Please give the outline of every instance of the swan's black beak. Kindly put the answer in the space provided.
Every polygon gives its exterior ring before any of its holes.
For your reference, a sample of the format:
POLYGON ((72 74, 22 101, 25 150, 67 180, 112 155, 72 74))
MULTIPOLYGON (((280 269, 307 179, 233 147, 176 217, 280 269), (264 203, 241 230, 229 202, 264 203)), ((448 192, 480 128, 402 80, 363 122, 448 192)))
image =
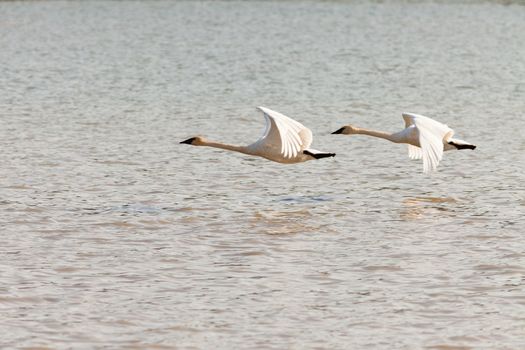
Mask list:
POLYGON ((195 139, 195 137, 191 137, 193 138, 190 138, 179 143, 182 144, 190 144, 190 146, 195 139))
POLYGON ((341 128, 331 133, 332 134, 340 134, 344 132, 342 131, 346 128, 344 127, 341 128))

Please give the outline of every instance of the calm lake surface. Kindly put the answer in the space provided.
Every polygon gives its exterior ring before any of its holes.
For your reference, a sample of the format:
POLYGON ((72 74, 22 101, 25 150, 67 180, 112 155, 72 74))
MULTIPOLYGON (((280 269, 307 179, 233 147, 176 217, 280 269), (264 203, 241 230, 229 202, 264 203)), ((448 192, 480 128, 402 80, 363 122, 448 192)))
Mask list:
POLYGON ((525 349, 525 11, 524 2, 302 2, 228 2, 0 2, 0 348, 33 349, 525 349), (337 153, 336 157, 291 166, 214 149, 191 147, 177 143, 199 134, 218 141, 246 144, 258 139, 264 127, 264 117, 254 109, 261 104, 298 120, 314 131, 314 148, 337 153), (361 136, 329 135, 345 123, 395 132, 403 127, 402 111, 428 115, 455 128, 456 136, 478 145, 476 151, 447 152, 436 173, 423 175, 421 162, 408 159, 407 147, 361 136))

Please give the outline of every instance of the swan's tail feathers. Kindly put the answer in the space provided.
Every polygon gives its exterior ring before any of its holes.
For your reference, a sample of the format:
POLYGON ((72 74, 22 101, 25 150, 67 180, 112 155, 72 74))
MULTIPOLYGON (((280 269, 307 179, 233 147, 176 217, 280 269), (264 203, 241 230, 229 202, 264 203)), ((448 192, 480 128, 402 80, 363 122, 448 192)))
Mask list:
POLYGON ((455 147, 459 150, 465 149, 469 149, 473 150, 476 149, 476 145, 470 144, 462 140, 454 139, 452 139, 447 143, 455 147))
POLYGON ((309 155, 315 158, 316 159, 318 159, 330 157, 333 157, 337 154, 333 153, 321 152, 320 151, 312 150, 304 150, 303 153, 307 155, 309 155))

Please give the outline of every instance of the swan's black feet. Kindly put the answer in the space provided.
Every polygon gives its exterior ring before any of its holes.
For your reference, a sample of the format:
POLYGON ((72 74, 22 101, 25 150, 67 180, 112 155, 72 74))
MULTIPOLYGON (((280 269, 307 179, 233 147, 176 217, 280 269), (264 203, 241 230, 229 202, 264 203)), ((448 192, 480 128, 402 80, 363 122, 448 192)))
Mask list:
POLYGON ((315 158, 315 159, 319 159, 329 157, 333 157, 337 154, 333 153, 314 153, 307 150, 304 150, 303 153, 307 155, 309 155, 315 158))
POLYGON ((452 141, 451 141, 447 143, 455 147, 459 150, 464 149, 472 149, 472 150, 476 149, 476 147, 475 145, 467 144, 459 144, 452 141))

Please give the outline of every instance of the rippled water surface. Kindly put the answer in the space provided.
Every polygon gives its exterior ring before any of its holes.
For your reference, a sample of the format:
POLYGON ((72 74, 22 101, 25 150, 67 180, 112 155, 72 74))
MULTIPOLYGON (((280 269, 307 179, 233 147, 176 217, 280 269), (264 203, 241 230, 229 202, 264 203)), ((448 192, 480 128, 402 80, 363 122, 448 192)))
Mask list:
POLYGON ((525 7, 522 2, 247 2, 0 2, 0 344, 2 348, 256 349, 514 349, 525 348, 525 190, 525 7), (297 119, 314 130, 314 148, 338 153, 336 157, 291 166, 219 150, 181 145, 177 142, 198 134, 223 142, 250 143, 260 135, 265 121, 254 107, 264 105, 297 119), (425 114, 452 126, 458 137, 479 145, 475 151, 447 152, 436 173, 423 176, 421 162, 408 160, 406 147, 367 137, 329 134, 346 123, 389 131, 401 129, 403 111, 425 114))

